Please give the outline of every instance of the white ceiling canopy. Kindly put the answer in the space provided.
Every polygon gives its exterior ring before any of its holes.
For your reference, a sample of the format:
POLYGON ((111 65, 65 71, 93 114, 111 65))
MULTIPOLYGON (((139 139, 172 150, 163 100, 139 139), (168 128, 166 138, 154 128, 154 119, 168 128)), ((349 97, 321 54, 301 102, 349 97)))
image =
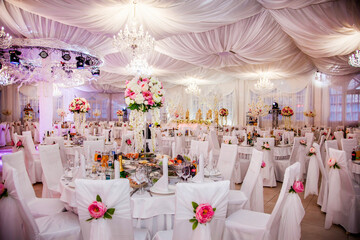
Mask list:
MULTIPOLYGON (((326 74, 339 76, 360 73, 360 68, 353 67, 348 64, 348 56, 360 47, 360 8, 357 0, 282 0, 278 1, 268 0, 214 0, 210 1, 196 0, 138 0, 136 19, 156 41, 154 51, 145 58, 153 70, 153 74, 161 80, 169 87, 176 85, 185 85, 190 77, 199 79, 198 84, 215 84, 236 79, 258 80, 260 75, 266 73, 270 79, 290 82, 317 70, 326 74)), ((42 0, 2 0, 0 4, 0 26, 5 26, 5 31, 10 33, 17 42, 25 38, 39 43, 53 41, 53 45, 60 44, 81 48, 103 60, 100 77, 97 82, 87 86, 88 91, 123 91, 125 81, 134 78, 125 68, 131 61, 131 56, 124 51, 119 52, 113 45, 113 36, 123 29, 133 15, 132 0, 82 0, 64 1, 42 0)))

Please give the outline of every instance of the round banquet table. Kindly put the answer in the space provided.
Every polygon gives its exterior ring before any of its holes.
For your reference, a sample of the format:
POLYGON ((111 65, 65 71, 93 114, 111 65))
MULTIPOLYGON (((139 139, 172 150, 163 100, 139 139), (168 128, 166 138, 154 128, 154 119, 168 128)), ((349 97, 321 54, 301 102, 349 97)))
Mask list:
MULTIPOLYGON (((235 171, 234 175, 235 183, 241 183, 243 180, 249 167, 250 161, 254 147, 252 146, 240 146, 242 145, 238 146, 238 156, 239 156, 235 164, 235 171)), ((277 160, 281 160, 288 159, 291 154, 292 148, 291 144, 286 146, 278 147, 274 147, 274 159, 277 160)))
MULTIPOLYGON (((74 156, 76 151, 78 151, 79 154, 85 154, 84 151, 84 147, 81 145, 68 145, 65 140, 64 150, 65 148, 65 154, 69 157, 68 155, 70 155, 74 156)), ((105 152, 109 152, 115 149, 115 142, 110 142, 105 144, 105 152)))
MULTIPOLYGON (((158 231, 164 230, 168 230, 172 229, 173 225, 173 220, 175 212, 175 195, 164 195, 152 194, 152 197, 146 190, 143 194, 139 195, 137 191, 131 198, 131 207, 134 227, 141 228, 146 228, 149 230, 152 237, 158 231)), ((66 210, 77 213, 76 197, 75 190, 74 186, 67 181, 63 176, 60 182, 60 191, 61 195, 60 200, 65 203, 66 210)))

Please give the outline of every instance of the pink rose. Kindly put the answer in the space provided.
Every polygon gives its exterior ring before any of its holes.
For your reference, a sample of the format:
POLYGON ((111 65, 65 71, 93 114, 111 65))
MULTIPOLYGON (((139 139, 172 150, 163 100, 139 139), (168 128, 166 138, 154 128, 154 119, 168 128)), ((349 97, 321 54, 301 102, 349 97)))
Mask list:
POLYGON ((5 189, 4 184, 2 183, 0 183, 0 195, 2 195, 4 193, 5 189))
POLYGON ((56 124, 55 129, 58 129, 58 126, 56 124))
POLYGON ((212 217, 213 217, 214 213, 212 206, 209 204, 201 204, 196 208, 196 212, 195 216, 199 223, 203 224, 211 221, 212 217))
POLYGON ((332 158, 329 158, 328 162, 327 162, 330 167, 333 167, 336 163, 336 159, 332 158))
POLYGON ((267 142, 266 144, 264 144, 265 149, 266 148, 270 148, 270 146, 267 142))
POLYGON ((99 218, 103 217, 103 216, 107 210, 107 209, 104 203, 96 201, 93 202, 93 203, 89 205, 88 210, 91 216, 92 217, 96 219, 99 218))
POLYGON ((145 91, 141 94, 143 94, 144 99, 150 101, 148 100, 152 100, 152 93, 149 91, 145 91))
POLYGON ((295 181, 292 187, 296 193, 300 193, 304 191, 304 186, 302 182, 300 181, 295 181))
POLYGON ((22 142, 23 141, 19 140, 16 145, 17 147, 21 147, 22 146, 22 142))
POLYGON ((314 147, 311 147, 309 150, 310 153, 315 153, 316 151, 314 147))
POLYGON ((149 82, 149 79, 147 78, 143 78, 142 81, 145 82, 149 82))
POLYGON ((151 106, 153 106, 155 103, 152 99, 150 100, 148 100, 148 104, 151 106))
POLYGON ((262 168, 266 167, 266 163, 263 161, 262 160, 261 168, 262 168))

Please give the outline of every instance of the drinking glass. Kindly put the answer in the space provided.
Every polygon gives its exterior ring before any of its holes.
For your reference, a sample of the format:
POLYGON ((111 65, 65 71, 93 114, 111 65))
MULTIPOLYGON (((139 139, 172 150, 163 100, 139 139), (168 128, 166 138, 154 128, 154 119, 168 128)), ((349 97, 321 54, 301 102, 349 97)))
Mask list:
POLYGON ((184 178, 186 182, 187 180, 190 176, 190 170, 191 172, 190 165, 191 164, 184 164, 183 168, 182 169, 183 178, 184 178))

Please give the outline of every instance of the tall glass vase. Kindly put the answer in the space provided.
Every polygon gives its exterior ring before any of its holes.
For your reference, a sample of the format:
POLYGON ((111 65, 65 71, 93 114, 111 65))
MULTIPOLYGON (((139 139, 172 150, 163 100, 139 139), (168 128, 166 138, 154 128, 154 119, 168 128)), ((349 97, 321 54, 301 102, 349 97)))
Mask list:
POLYGON ((291 129, 291 116, 284 116, 284 119, 285 129, 291 129))
POLYGON ((86 119, 86 117, 85 113, 81 112, 80 113, 76 112, 74 112, 74 121, 76 132, 82 134, 80 133, 84 133, 83 132, 81 128, 82 123, 85 123, 86 119))

